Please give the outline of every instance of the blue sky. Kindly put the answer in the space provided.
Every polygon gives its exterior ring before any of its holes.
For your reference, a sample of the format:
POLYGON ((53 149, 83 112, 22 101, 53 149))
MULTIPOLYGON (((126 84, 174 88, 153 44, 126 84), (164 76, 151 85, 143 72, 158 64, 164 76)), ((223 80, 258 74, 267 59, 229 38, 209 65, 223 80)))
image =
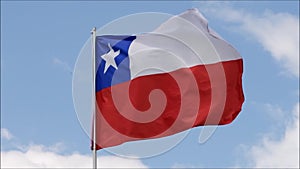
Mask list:
POLYGON ((203 144, 197 143, 202 127, 194 128, 184 140, 168 152, 150 158, 132 159, 117 157, 110 153, 102 150, 98 152, 100 165, 109 166, 139 167, 152 168, 162 167, 171 168, 182 167, 186 168, 193 167, 201 168, 216 167, 299 167, 299 31, 299 1, 230 2, 179 1, 169 2, 147 2, 125 1, 115 2, 93 1, 89 2, 79 1, 53 2, 35 1, 31 2, 23 1, 1 1, 1 163, 2 167, 16 166, 39 167, 69 167, 73 164, 78 167, 86 167, 91 166, 90 140, 80 125, 75 112, 72 97, 72 72, 78 55, 83 45, 90 36, 91 27, 101 27, 117 18, 131 14, 143 12, 161 12, 176 15, 190 8, 198 8, 208 20, 210 26, 237 49, 244 58, 244 66, 243 85, 246 100, 241 113, 232 124, 218 128, 211 138, 203 144))

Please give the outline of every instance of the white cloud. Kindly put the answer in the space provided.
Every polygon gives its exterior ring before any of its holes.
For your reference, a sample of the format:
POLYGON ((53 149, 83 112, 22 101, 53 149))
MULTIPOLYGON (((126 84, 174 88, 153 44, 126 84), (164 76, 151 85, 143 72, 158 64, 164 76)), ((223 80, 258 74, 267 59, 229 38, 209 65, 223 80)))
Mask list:
POLYGON ((268 103, 266 104, 264 104, 264 109, 266 110, 265 112, 273 119, 277 121, 282 121, 282 119, 286 117, 289 114, 286 111, 282 110, 283 109, 279 106, 277 105, 273 105, 268 103))
POLYGON ((180 168, 196 168, 201 169, 199 168, 204 168, 206 167, 202 167, 196 166, 198 167, 188 164, 175 163, 171 168, 177 169, 180 168))
MULTIPOLYGON (((58 153, 61 144, 60 143, 53 146, 47 147, 43 145, 30 145, 25 148, 21 148, 24 150, 19 150, 1 151, 1 167, 6 168, 20 168, 18 167, 27 168, 92 168, 92 156, 84 154, 74 153, 67 155, 63 155, 58 153)), ((147 168, 147 166, 143 164, 140 160, 136 159, 129 159, 113 156, 101 156, 97 158, 98 162, 98 168, 147 168)))
POLYGON ((299 19, 298 17, 288 13, 275 13, 267 9, 263 14, 257 15, 252 14, 244 11, 235 9, 230 6, 226 3, 209 3, 205 2, 207 3, 202 3, 203 11, 207 14, 214 16, 223 20, 223 21, 235 24, 235 28, 237 28, 242 31, 246 38, 251 37, 257 41, 263 46, 265 50, 269 52, 272 56, 284 69, 286 73, 290 73, 295 76, 299 78, 299 19))
POLYGON ((141 162, 141 161, 134 159, 128 159, 112 156, 103 156, 105 157, 100 157, 100 159, 98 159, 98 164, 100 164, 100 167, 107 168, 146 168, 148 167, 141 162))
POLYGON ((255 167, 262 168, 268 167, 275 168, 284 168, 288 167, 288 168, 292 167, 299 168, 299 102, 294 106, 293 113, 293 118, 290 122, 288 126, 286 127, 284 135, 281 139, 277 140, 272 139, 268 136, 263 137, 262 141, 257 145, 252 146, 250 149, 249 154, 255 167))
POLYGON ((8 140, 10 140, 14 137, 13 136, 9 131, 9 130, 5 128, 1 128, 1 138, 8 140))
POLYGON ((54 58, 53 60, 53 64, 57 65, 61 67, 66 71, 70 73, 74 72, 73 71, 71 67, 68 63, 61 60, 62 59, 54 58))

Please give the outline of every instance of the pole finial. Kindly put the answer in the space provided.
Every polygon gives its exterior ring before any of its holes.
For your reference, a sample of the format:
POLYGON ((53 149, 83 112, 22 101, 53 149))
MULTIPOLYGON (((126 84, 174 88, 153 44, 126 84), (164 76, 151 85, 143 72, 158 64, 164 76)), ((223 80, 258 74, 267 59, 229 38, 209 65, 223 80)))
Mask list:
POLYGON ((91 35, 92 34, 96 33, 96 27, 93 27, 91 31, 91 35))

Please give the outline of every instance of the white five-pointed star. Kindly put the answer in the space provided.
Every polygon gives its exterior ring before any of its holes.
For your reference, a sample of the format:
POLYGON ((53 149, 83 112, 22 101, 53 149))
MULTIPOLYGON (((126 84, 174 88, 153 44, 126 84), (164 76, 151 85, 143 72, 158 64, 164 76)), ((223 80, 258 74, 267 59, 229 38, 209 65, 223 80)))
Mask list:
POLYGON ((110 65, 111 66, 115 68, 115 69, 119 69, 118 68, 115 61, 115 57, 116 57, 120 54, 120 50, 119 50, 115 52, 112 48, 110 44, 108 42, 108 46, 110 50, 109 52, 101 56, 102 59, 106 61, 104 71, 105 74, 106 72, 110 65))

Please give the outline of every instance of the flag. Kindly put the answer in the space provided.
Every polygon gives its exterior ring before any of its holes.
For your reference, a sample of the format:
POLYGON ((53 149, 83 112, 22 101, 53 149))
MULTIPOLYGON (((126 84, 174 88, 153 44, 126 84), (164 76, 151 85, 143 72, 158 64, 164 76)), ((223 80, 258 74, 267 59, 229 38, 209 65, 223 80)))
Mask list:
POLYGON ((129 141, 158 138, 168 136, 197 126, 214 125, 222 125, 231 123, 237 116, 241 110, 244 99, 242 87, 243 60, 239 53, 219 35, 209 27, 207 21, 197 9, 191 9, 179 15, 171 17, 152 32, 135 35, 107 35, 97 36, 95 41, 96 57, 95 87, 96 109, 96 143, 98 149, 119 145, 129 141))

